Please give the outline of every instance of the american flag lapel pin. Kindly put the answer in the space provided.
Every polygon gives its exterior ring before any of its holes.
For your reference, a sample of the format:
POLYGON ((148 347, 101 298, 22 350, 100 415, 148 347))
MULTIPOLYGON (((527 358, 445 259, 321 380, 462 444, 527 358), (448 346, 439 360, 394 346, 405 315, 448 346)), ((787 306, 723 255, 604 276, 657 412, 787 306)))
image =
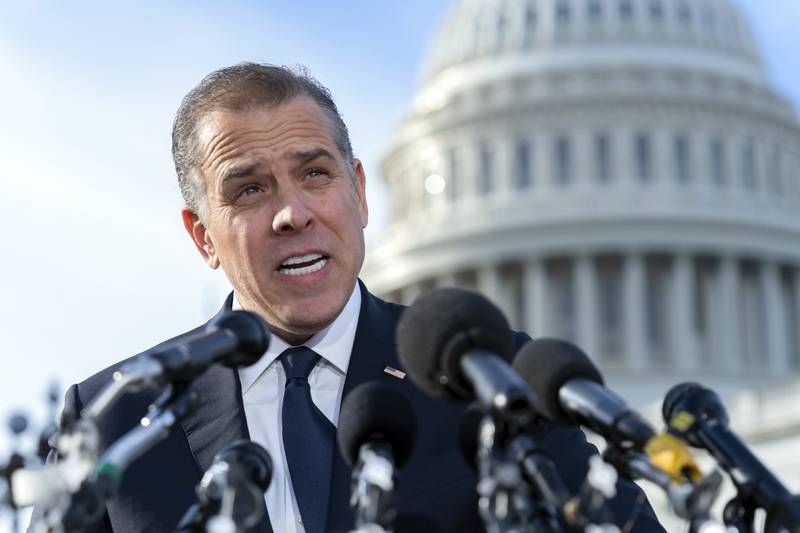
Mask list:
POLYGON ((402 380, 405 378, 406 374, 405 372, 401 371, 390 366, 386 366, 384 369, 384 373, 385 373, 398 379, 402 380))

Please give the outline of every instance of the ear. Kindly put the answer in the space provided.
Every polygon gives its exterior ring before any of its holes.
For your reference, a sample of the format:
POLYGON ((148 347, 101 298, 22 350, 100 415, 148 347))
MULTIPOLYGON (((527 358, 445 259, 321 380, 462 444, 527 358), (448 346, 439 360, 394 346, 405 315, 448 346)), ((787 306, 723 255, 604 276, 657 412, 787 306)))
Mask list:
POLYGON ((211 236, 204 224, 199 219, 197 215, 188 209, 183 208, 181 214, 184 226, 202 257, 212 269, 217 269, 220 265, 211 236))
POLYGON ((362 162, 358 159, 354 159, 353 165, 357 180, 356 185, 357 191, 357 198, 359 206, 359 212, 363 229, 367 227, 368 221, 368 216, 369 214, 365 190, 366 182, 366 177, 362 162))

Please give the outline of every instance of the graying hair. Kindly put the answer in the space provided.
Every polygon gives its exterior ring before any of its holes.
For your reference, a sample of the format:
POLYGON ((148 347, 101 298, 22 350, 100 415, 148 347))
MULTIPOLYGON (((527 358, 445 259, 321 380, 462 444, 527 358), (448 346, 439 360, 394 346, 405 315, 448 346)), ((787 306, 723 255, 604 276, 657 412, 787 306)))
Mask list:
POLYGON ((328 89, 310 75, 304 67, 293 69, 283 66, 246 62, 217 70, 209 74, 184 97, 175 117, 172 134, 172 153, 180 189, 187 208, 203 219, 204 210, 205 184, 198 171, 197 127, 201 119, 215 110, 244 111, 262 106, 274 108, 299 96, 307 96, 313 99, 330 120, 334 140, 353 177, 353 153, 348 130, 328 89))

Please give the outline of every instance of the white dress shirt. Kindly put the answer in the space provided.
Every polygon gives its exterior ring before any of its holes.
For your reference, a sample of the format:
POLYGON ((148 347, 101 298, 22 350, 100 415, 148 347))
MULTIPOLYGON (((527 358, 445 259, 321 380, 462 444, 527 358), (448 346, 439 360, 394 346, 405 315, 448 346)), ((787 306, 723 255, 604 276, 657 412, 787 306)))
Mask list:
MULTIPOLYGON (((269 348, 258 362, 249 367, 239 368, 245 414, 251 440, 263 446, 269 453, 273 462, 273 471, 271 483, 265 494, 266 505, 273 530, 277 532, 296 533, 305 532, 292 486, 283 444, 281 411, 286 378, 282 364, 276 359, 291 345, 273 333, 269 348)), ((361 295, 358 282, 342 311, 332 324, 303 343, 322 357, 308 377, 313 402, 328 419, 336 426, 338 422, 342 394, 360 312, 361 295)), ((242 309, 234 294, 233 309, 242 309)))

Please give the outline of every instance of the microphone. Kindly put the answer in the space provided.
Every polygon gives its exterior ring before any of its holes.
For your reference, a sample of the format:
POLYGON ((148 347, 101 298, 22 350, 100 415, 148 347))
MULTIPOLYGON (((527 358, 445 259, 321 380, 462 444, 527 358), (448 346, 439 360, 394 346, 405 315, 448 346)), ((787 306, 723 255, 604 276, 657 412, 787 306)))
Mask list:
POLYGON ((252 312, 238 310, 224 313, 213 318, 201 332, 158 346, 139 355, 113 373, 112 380, 83 411, 83 417, 96 418, 106 411, 116 399, 129 389, 137 390, 149 385, 173 382, 188 382, 202 373, 213 364, 220 363, 229 367, 248 366, 257 362, 269 346, 270 331, 264 320, 252 312))
POLYGON ((269 486, 273 469, 272 461, 267 451, 257 443, 246 440, 239 440, 225 447, 217 453, 212 464, 205 473, 196 489, 198 500, 185 514, 176 527, 176 531, 242 531, 256 526, 264 516, 263 495, 269 486))
POLYGON ((624 449, 642 450, 655 435, 654 429, 619 396, 604 386, 601 374, 583 351, 569 342, 550 338, 540 338, 525 345, 516 356, 513 365, 514 370, 530 385, 539 398, 539 412, 551 421, 566 425, 584 425, 624 449))
POLYGON ((160 373, 164 381, 188 381, 202 373, 211 365, 219 363, 229 367, 248 366, 257 362, 269 346, 270 332, 265 322, 257 315, 249 311, 238 310, 224 313, 216 317, 209 322, 204 331, 146 352, 140 356, 157 362, 161 368, 160 373))
POLYGON ((435 289, 420 297, 402 315, 398 325, 396 339, 400 358, 416 385, 430 396, 455 401, 471 401, 476 399, 491 412, 524 425, 532 415, 535 398, 526 383, 511 369, 509 362, 513 354, 514 337, 502 312, 484 297, 474 292, 455 288, 435 289))
POLYGON ((413 451, 417 429, 417 417, 407 398, 397 388, 378 382, 370 382, 359 385, 350 392, 343 402, 339 418, 337 437, 339 448, 348 465, 355 466, 352 478, 352 495, 350 503, 355 512, 355 523, 357 528, 368 528, 376 525, 386 530, 392 530, 391 526, 397 514, 395 497, 398 469, 404 465, 413 451))
POLYGON ((743 441, 728 427, 729 421, 727 412, 718 395, 713 391, 697 383, 685 382, 672 387, 666 395, 663 403, 662 414, 670 430, 694 446, 708 450, 733 480, 743 501, 751 501, 768 512, 765 531, 800 531, 800 499, 792 495, 770 470, 751 452, 743 441))

